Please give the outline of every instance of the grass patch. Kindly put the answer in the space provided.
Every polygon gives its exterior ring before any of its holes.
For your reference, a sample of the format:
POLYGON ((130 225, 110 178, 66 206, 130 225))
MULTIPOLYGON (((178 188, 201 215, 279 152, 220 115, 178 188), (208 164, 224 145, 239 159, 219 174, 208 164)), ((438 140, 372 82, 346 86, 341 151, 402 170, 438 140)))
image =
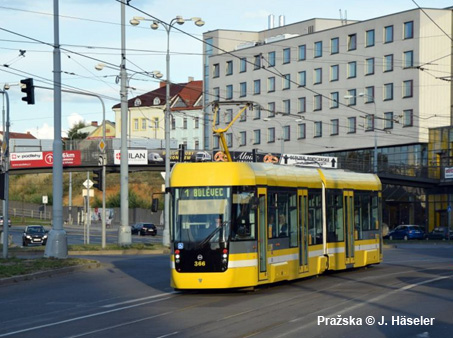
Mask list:
POLYGON ((53 258, 43 258, 23 259, 14 257, 12 258, 4 259, 0 259, 0 278, 4 278, 44 271, 57 269, 67 267, 92 263, 96 263, 96 261, 84 259, 76 258, 59 259, 53 258))

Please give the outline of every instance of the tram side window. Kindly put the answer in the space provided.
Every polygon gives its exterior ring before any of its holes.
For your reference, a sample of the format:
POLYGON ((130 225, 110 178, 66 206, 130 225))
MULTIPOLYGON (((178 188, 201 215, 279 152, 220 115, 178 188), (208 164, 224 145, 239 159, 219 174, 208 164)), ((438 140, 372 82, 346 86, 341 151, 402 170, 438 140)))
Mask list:
POLYGON ((256 230, 257 208, 255 196, 254 192, 250 191, 238 191, 233 191, 232 218, 232 240, 252 240, 256 238, 256 230))
POLYGON ((271 238, 281 237, 279 238, 291 237, 291 246, 297 246, 297 196, 296 191, 278 190, 270 190, 268 193, 268 237, 271 238))
POLYGON ((343 196, 342 191, 338 190, 331 190, 327 192, 327 242, 339 242, 344 241, 344 217, 343 196))
POLYGON ((309 241, 309 245, 313 245, 322 244, 323 240, 322 217, 322 202, 320 190, 316 192, 312 190, 309 190, 308 195, 308 223, 309 241))
POLYGON ((358 233, 358 239, 363 239, 363 232, 377 230, 379 229, 378 206, 378 196, 371 192, 356 192, 354 205, 355 213, 354 220, 355 224, 355 228, 358 233))

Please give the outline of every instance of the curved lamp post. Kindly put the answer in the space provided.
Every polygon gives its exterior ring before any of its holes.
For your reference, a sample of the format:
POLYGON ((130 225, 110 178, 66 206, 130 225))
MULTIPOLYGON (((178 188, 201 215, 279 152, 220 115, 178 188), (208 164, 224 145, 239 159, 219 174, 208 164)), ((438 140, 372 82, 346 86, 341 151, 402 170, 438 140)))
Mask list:
POLYGON ((160 25, 166 30, 167 36, 166 67, 166 97, 165 120, 165 186, 166 190, 165 194, 164 217, 163 245, 168 246, 170 245, 169 230, 169 207, 170 197, 167 190, 169 188, 170 178, 170 53, 169 49, 170 45, 170 32, 172 27, 176 24, 182 25, 187 21, 193 21, 195 25, 199 27, 203 26, 205 22, 200 17, 194 17, 186 19, 181 16, 177 16, 168 23, 158 20, 152 20, 136 16, 130 20, 130 24, 135 26, 139 25, 141 21, 152 21, 150 27, 154 30, 158 29, 160 25))

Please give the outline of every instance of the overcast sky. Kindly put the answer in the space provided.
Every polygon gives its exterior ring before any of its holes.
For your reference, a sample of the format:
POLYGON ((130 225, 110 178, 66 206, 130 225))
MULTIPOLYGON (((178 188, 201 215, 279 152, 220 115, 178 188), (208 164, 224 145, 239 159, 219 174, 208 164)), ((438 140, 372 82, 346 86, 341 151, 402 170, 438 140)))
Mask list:
MULTIPOLYGON (((220 1, 216 0, 133 0, 129 3, 137 9, 126 6, 126 65, 130 72, 159 70, 165 75, 166 32, 162 28, 156 31, 150 29, 149 22, 144 22, 135 28, 128 23, 133 16, 147 17, 149 13, 166 23, 179 14, 185 18, 202 17, 206 25, 200 28, 189 22, 177 27, 201 40, 203 32, 219 29, 258 31, 267 29, 269 14, 284 15, 287 24, 317 17, 339 19, 341 10, 342 16, 352 20, 364 20, 418 7, 443 8, 453 5, 451 0, 384 0, 376 1, 352 0, 279 0, 220 1)), ((0 85, 9 84, 11 132, 30 132, 38 138, 52 139, 54 122, 53 95, 53 47, 54 39, 53 0, 48 0, 0 0, 0 85), (23 95, 17 85, 20 80, 29 77, 34 78, 35 85, 51 89, 35 89, 36 104, 30 107, 20 99, 23 95)), ((120 70, 105 68, 101 71, 94 70, 97 63, 102 62, 115 66, 120 64, 121 30, 121 3, 114 0, 60 0, 60 39, 63 88, 71 90, 86 90, 103 96, 106 108, 106 118, 115 121, 111 107, 119 102, 119 85, 115 80, 120 70)), ((171 60, 171 81, 186 82, 189 76, 202 80, 202 42, 172 29, 170 40, 171 60)), ((102 106, 98 99, 74 94, 62 94, 62 134, 78 121, 102 121, 102 106)), ((158 82, 136 75, 130 81, 129 99, 158 87, 158 82)))

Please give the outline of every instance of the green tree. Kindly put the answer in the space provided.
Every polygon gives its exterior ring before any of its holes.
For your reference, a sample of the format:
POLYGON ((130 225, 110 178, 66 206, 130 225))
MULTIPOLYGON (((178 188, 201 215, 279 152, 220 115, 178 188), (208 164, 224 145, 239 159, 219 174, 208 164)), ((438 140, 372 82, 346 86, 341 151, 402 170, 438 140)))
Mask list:
POLYGON ((78 132, 79 130, 88 126, 90 125, 83 121, 80 121, 76 123, 68 130, 68 139, 72 140, 81 139, 85 139, 88 135, 88 133, 80 133, 78 132))

